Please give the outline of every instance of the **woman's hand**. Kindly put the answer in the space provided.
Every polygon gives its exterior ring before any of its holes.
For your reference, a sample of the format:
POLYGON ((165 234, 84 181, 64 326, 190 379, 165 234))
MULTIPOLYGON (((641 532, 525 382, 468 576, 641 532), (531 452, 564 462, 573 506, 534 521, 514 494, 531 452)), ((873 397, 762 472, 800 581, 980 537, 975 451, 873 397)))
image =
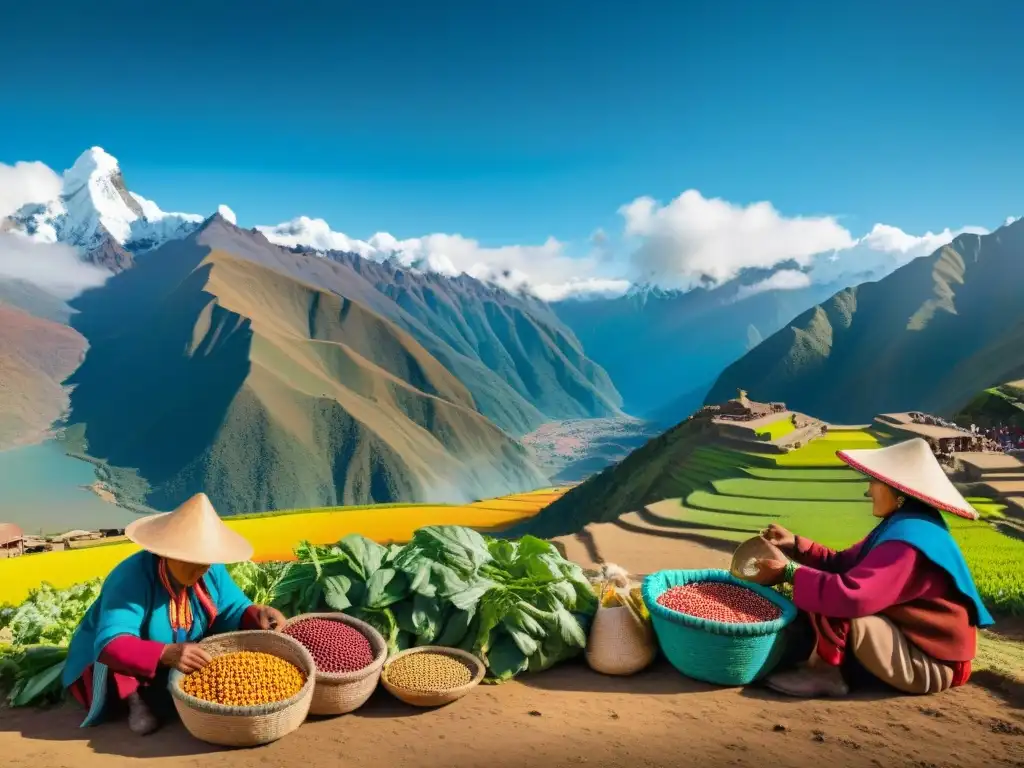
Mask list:
POLYGON ((786 569, 788 562, 784 560, 775 560, 761 559, 757 561, 758 571, 757 575, 754 579, 755 582, 763 586, 772 587, 784 582, 786 569))
POLYGON ((212 659, 208 652, 199 645, 194 643, 166 644, 160 656, 160 663, 164 666, 175 669, 185 674, 189 674, 205 667, 212 659))
POLYGON ((773 523, 761 532, 761 535, 764 539, 778 548, 785 554, 790 555, 794 553, 796 546, 796 539, 795 535, 780 525, 773 523))
POLYGON ((258 619, 260 628, 264 630, 269 630, 280 631, 283 627, 286 621, 286 617, 278 609, 265 605, 258 605, 258 619))

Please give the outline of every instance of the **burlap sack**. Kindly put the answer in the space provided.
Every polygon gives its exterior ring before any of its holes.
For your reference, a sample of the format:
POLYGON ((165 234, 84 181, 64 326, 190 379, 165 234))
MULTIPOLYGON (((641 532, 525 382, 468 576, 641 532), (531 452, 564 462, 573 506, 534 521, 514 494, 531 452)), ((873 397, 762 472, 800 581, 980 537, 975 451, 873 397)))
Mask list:
POLYGON ((657 641, 649 620, 642 617, 627 605, 609 607, 599 606, 591 626, 585 654, 590 667, 600 673, 611 675, 630 675, 639 672, 652 662, 657 652, 657 641))

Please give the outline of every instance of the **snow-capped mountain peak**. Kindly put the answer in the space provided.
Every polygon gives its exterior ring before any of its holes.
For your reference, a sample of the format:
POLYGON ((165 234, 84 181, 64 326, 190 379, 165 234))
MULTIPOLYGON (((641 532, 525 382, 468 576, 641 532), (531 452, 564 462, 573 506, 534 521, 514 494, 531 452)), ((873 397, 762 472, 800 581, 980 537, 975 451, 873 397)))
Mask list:
MULTIPOLYGON (((204 219, 202 215, 163 211, 156 203, 128 190, 117 159, 100 147, 96 146, 84 151, 63 175, 61 193, 57 199, 26 204, 8 219, 7 228, 36 240, 47 242, 61 242, 76 246, 86 253, 102 246, 111 239, 119 245, 134 251, 149 250, 169 240, 186 236, 201 225, 204 219)), ((235 222, 234 213, 224 205, 217 210, 229 221, 235 222)))

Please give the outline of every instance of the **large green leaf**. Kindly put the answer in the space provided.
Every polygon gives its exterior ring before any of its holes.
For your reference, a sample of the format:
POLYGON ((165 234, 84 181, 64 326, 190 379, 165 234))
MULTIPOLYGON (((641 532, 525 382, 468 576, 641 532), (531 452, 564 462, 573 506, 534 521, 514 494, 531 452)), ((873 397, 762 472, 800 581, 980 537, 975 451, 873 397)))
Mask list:
POLYGON ((359 534, 350 534, 341 540, 337 546, 348 556, 350 565, 359 575, 364 582, 369 580, 373 573, 380 569, 388 550, 381 545, 359 534))
POLYGON ((398 602, 406 597, 409 591, 409 583, 408 578, 403 572, 390 568, 380 568, 371 575, 366 586, 366 603, 368 607, 377 608, 383 608, 398 602))
POLYGON ((466 637, 473 617, 476 612, 475 604, 471 609, 463 610, 457 609, 453 610, 445 623, 441 632, 434 642, 438 645, 448 647, 458 647, 466 637))
POLYGON ((504 636, 495 642, 493 646, 487 653, 487 659, 488 670, 492 678, 501 681, 507 680, 524 671, 528 668, 528 658, 517 645, 510 636, 504 636))
POLYGON ((525 656, 530 656, 538 650, 539 646, 537 639, 517 625, 511 618, 507 616, 502 623, 503 628, 512 639, 525 656))
POLYGON ((416 633, 422 644, 430 644, 439 633, 441 628, 442 610, 437 600, 416 594, 413 601, 412 622, 416 633))
POLYGON ((335 611, 344 611, 352 605, 347 594, 352 583, 347 577, 340 574, 330 576, 326 576, 323 580, 322 584, 323 590, 323 597, 328 606, 335 611))
POLYGON ((488 591, 496 586, 495 583, 487 579, 480 578, 475 580, 472 584, 467 585, 465 589, 456 592, 451 595, 449 599, 452 604, 457 608, 463 610, 468 610, 475 607, 483 598, 488 591))
POLYGON ((10 702, 13 707, 22 707, 33 703, 48 695, 57 693, 60 689, 60 679, 65 663, 61 661, 38 673, 26 681, 11 698, 10 702))

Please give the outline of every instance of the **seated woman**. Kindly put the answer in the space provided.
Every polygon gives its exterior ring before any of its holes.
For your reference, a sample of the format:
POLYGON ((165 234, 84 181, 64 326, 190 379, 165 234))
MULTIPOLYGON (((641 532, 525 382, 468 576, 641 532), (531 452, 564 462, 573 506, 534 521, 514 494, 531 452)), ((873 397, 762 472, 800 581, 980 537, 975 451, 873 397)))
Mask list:
POLYGON ((161 725, 151 706, 154 694, 166 693, 166 676, 171 667, 186 674, 202 668, 212 659, 198 642, 208 635, 241 629, 275 629, 284 625, 284 616, 273 607, 254 605, 232 580, 224 564, 250 559, 253 551, 250 543, 223 523, 205 494, 199 493, 173 512, 142 518, 128 525, 124 534, 144 550, 122 561, 106 578, 99 596, 83 618, 71 641, 62 680, 75 698, 89 711, 81 727, 97 724, 112 704, 120 702, 127 706, 129 730, 141 736, 155 731, 161 725))
POLYGON ((896 689, 913 694, 936 693, 967 682, 977 646, 977 629, 994 623, 981 600, 963 557, 938 509, 969 519, 978 516, 949 480, 924 440, 915 439, 880 449, 840 451, 836 454, 848 465, 868 476, 873 515, 882 520, 861 543, 837 553, 774 524, 761 534, 791 559, 787 562, 761 559, 758 581, 765 584, 792 583, 794 604, 809 618, 817 640, 809 661, 796 669, 773 674, 765 682, 776 691, 798 697, 843 696, 850 690, 844 672, 848 660, 896 689))

